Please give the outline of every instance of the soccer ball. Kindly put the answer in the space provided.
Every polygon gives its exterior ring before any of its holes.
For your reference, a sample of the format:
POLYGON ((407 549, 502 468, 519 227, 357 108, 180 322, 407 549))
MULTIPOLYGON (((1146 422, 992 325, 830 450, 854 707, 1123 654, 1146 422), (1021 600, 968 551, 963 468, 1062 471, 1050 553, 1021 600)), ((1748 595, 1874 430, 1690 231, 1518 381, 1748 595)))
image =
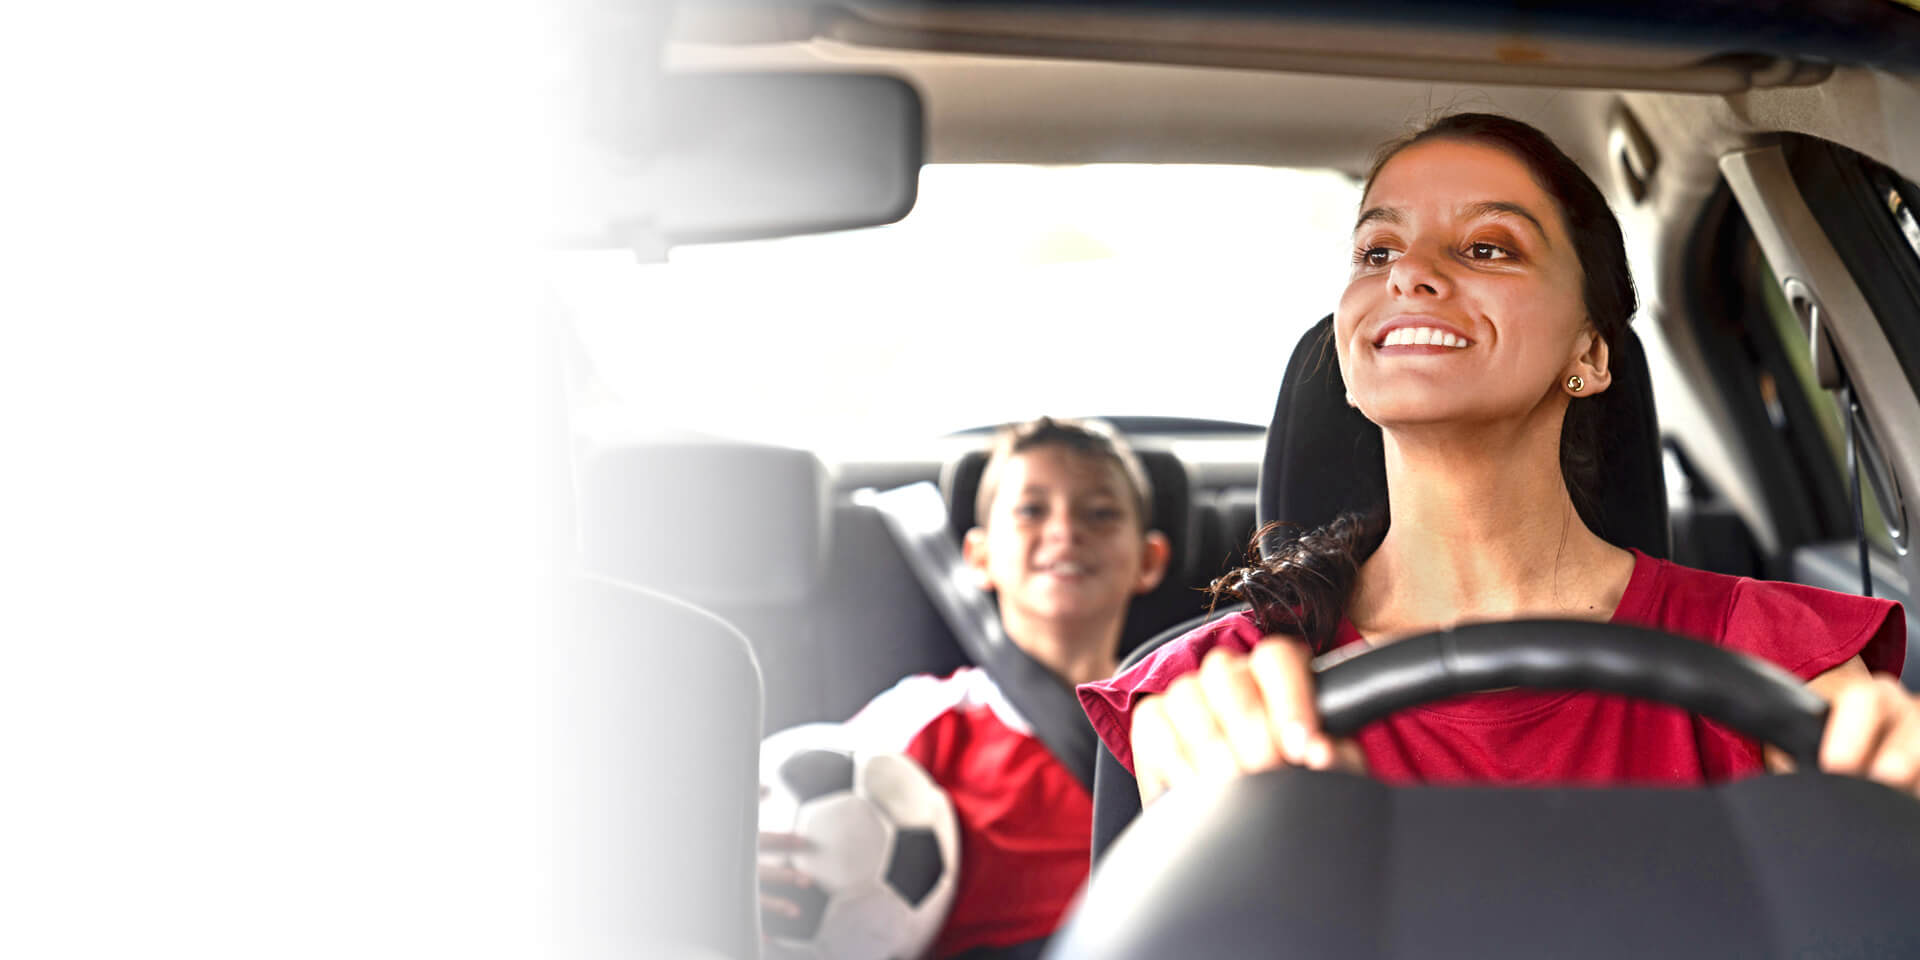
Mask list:
POLYGON ((809 841, 809 849, 798 853, 762 852, 762 862, 784 863, 813 877, 815 885, 780 893, 802 906, 799 918, 763 914, 764 929, 776 955, 834 960, 915 960, 930 947, 950 908, 956 891, 959 861, 958 825, 950 798, 915 761, 898 753, 866 751, 851 747, 837 724, 811 724, 779 732, 762 743, 760 775, 766 790, 760 802, 760 830, 796 834, 809 841))

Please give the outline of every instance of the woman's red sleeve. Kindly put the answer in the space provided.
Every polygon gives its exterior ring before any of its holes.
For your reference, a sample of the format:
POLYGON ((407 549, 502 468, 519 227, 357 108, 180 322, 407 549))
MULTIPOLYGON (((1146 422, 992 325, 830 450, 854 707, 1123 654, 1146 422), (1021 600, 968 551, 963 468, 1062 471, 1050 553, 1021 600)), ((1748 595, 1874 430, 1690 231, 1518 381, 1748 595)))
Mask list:
POLYGON ((1906 650, 1906 622, 1901 606, 1893 601, 1847 594, 1792 583, 1742 580, 1728 609, 1728 621, 1721 635, 1728 647, 1765 658, 1807 681, 1858 655, 1872 672, 1900 675, 1906 650))
POLYGON ((1141 662, 1109 679, 1079 686, 1076 693, 1096 733, 1125 768, 1133 773, 1133 758, 1130 745, 1132 711, 1142 698, 1163 692, 1174 679, 1197 668, 1206 654, 1216 646, 1244 652, 1260 640, 1259 630, 1245 613, 1217 619, 1169 642, 1141 662))

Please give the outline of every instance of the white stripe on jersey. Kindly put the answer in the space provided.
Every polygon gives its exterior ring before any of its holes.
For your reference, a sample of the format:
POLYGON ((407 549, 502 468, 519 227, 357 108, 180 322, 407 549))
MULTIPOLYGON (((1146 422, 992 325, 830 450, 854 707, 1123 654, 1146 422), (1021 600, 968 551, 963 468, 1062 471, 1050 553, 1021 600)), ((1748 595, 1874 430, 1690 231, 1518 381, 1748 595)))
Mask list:
POLYGON ((878 751, 903 752, 918 734, 941 715, 950 711, 987 706, 1001 724, 1021 735, 1032 736, 1030 726, 983 669, 964 666, 946 678, 929 675, 909 676, 873 699, 844 725, 848 736, 860 747, 878 751))

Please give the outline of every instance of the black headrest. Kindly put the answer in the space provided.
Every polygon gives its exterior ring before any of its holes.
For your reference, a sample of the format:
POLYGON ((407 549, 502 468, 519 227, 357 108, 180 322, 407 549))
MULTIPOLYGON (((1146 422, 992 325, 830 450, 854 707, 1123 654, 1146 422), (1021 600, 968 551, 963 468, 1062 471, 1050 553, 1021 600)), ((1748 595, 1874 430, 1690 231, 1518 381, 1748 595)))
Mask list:
MULTIPOLYGON (((1309 330, 1297 344, 1286 371, 1270 427, 1258 491, 1257 523, 1280 521, 1308 530, 1325 524, 1342 512, 1367 510, 1385 501, 1384 457, 1381 430, 1346 402, 1332 339, 1331 314, 1309 330)), ((1663 558, 1669 555, 1668 515, 1658 427, 1644 351, 1636 335, 1629 329, 1611 355, 1612 386, 1604 393, 1577 401, 1600 406, 1601 477, 1593 517, 1596 533, 1609 542, 1663 558)))
MULTIPOLYGON (((1164 533, 1173 544, 1166 581, 1184 581, 1183 573, 1191 551, 1188 546, 1190 495, 1185 467, 1172 452, 1135 447, 1134 451, 1151 484, 1151 527, 1164 533)), ((976 525, 975 506, 980 483, 988 455, 986 450, 974 450, 947 464, 940 485, 947 502, 951 528, 957 541, 966 531, 976 525)))

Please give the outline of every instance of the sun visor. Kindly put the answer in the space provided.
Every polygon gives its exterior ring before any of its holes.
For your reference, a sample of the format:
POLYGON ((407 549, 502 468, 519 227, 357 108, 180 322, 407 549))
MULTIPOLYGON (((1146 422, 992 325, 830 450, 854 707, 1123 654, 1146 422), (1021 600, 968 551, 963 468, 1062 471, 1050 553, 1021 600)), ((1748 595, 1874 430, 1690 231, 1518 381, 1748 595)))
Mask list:
POLYGON ((600 447, 582 457, 578 476, 579 534, 587 565, 594 572, 704 606, 735 607, 801 603, 821 579, 827 542, 828 479, 823 464, 808 451, 724 442, 691 441, 634 443, 600 447))

